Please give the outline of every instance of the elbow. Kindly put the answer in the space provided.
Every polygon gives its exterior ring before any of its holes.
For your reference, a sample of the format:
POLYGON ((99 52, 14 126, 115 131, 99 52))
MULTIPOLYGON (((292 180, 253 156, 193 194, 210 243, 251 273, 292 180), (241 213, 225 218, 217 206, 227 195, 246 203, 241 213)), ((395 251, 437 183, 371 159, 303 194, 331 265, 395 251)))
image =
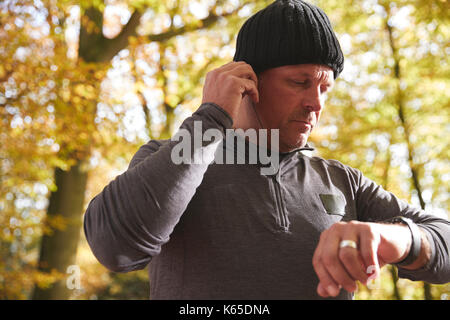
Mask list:
POLYGON ((94 254, 99 262, 106 268, 110 271, 117 273, 125 273, 138 270, 144 269, 150 261, 150 257, 143 259, 140 261, 130 261, 126 262, 127 258, 126 256, 118 255, 107 255, 97 254, 93 251, 94 254))
POLYGON ((89 224, 85 218, 84 228, 86 239, 91 250, 94 256, 104 267, 113 272, 122 273, 143 269, 151 261, 151 256, 146 255, 133 249, 125 250, 123 241, 117 241, 117 239, 103 237, 101 232, 91 232, 89 224))
POLYGON ((124 272, 120 265, 117 263, 117 259, 114 259, 112 248, 105 244, 109 242, 99 229, 92 221, 90 210, 91 209, 90 205, 84 216, 83 226, 85 237, 90 248, 92 253, 97 260, 101 264, 109 270, 115 272, 124 272))
POLYGON ((126 240, 122 239, 119 232, 113 228, 111 224, 106 220, 101 218, 101 214, 93 211, 93 200, 90 204, 84 216, 83 229, 88 244, 94 256, 104 267, 113 272, 123 273, 143 269, 150 261, 152 256, 128 245, 126 240))

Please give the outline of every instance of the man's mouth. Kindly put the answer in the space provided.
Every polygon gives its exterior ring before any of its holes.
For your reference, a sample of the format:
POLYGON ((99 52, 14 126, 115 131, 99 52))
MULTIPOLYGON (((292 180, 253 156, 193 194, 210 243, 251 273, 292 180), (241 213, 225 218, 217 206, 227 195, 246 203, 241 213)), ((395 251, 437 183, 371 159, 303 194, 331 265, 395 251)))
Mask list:
POLYGON ((300 132, 304 132, 304 133, 308 132, 312 132, 311 131, 313 127, 312 123, 304 120, 293 120, 290 122, 293 122, 295 126, 299 131, 300 132))
POLYGON ((310 126, 308 127, 313 127, 312 123, 308 121, 304 120, 291 120, 295 122, 304 123, 306 125, 310 126))

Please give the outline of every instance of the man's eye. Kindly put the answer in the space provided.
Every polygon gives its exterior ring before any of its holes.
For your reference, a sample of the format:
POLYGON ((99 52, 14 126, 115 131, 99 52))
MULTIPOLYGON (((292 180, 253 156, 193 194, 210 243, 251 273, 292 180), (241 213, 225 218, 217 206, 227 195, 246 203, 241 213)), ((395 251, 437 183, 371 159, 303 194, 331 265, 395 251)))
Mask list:
POLYGON ((293 83, 296 85, 306 85, 307 83, 307 81, 301 81, 293 80, 293 83))

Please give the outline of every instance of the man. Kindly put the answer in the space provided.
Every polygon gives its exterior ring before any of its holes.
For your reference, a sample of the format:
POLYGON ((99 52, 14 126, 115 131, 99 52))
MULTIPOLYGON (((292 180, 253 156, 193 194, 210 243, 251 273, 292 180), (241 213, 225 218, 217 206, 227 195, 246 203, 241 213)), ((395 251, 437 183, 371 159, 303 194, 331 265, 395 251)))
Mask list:
MULTIPOLYGON (((378 275, 381 265, 396 263, 401 277, 438 283, 448 282, 450 278, 449 248, 450 244, 450 225, 447 220, 428 215, 398 199, 355 170, 336 161, 303 155, 302 150, 309 150, 307 139, 320 118, 326 96, 343 68, 343 55, 327 16, 317 7, 299 0, 275 2, 248 19, 239 32, 234 61, 208 73, 205 81, 202 105, 193 115, 185 120, 176 136, 183 130, 195 136, 195 121, 201 122, 201 134, 213 128, 223 133, 225 143, 211 139, 194 145, 192 153, 201 151, 207 160, 197 163, 173 163, 173 151, 181 143, 177 140, 152 141, 141 147, 132 160, 128 170, 113 181, 91 202, 85 216, 85 233, 93 252, 100 262, 113 271, 125 272, 143 268, 149 263, 151 299, 313 299, 322 298, 351 299, 359 281, 365 284, 378 275), (269 134, 267 150, 280 156, 280 160, 274 174, 261 174, 262 163, 222 164, 212 161, 218 151, 233 152, 237 146, 228 142, 236 137, 225 136, 226 129, 277 129, 277 135, 269 134)), ((259 139, 247 139, 245 151, 250 152, 251 146, 264 147, 259 139)))

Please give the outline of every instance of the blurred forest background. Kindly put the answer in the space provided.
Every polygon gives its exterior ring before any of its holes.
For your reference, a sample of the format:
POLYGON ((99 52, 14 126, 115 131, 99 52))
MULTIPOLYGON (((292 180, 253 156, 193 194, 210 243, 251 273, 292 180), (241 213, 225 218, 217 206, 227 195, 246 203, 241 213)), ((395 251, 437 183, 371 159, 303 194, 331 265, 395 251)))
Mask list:
MULTIPOLYGON (((154 138, 168 138, 200 104, 204 77, 208 71, 233 59, 236 33, 246 18, 273 1, 212 0, 2 0, 0 4, 0 299, 148 299, 149 289, 147 270, 123 274, 110 273, 96 261, 87 245, 82 229, 82 218, 88 203, 114 177, 124 171, 139 146, 154 138)), ((326 11, 336 30, 346 57, 345 68, 328 100, 321 124, 311 138, 317 155, 338 160, 357 168, 389 190, 428 212, 448 218, 450 169, 449 82, 449 3, 445 0, 310 0, 326 11)), ((356 299, 450 299, 450 285, 432 285, 397 278, 396 268, 385 266, 380 281, 370 288, 360 286, 356 299)))

